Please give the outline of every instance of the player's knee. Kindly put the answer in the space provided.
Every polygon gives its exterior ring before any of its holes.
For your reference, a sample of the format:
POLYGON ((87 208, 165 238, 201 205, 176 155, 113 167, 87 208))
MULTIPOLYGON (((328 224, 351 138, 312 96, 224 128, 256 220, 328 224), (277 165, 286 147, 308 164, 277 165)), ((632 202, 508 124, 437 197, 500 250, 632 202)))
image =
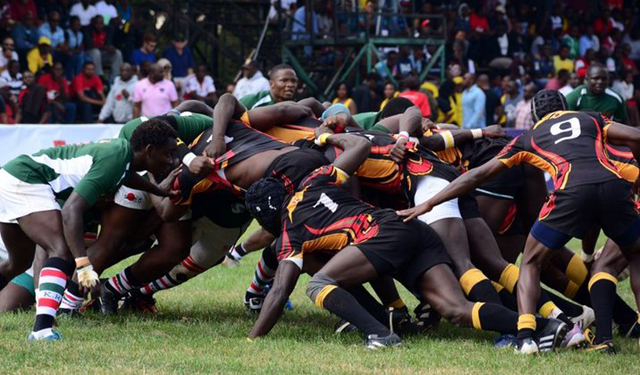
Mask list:
POLYGON ((315 303, 318 305, 322 305, 317 302, 320 302, 327 293, 327 291, 338 286, 336 280, 322 273, 318 272, 312 278, 307 285, 306 292, 307 296, 315 303))
POLYGON ((444 313, 441 313, 442 316, 453 324, 459 326, 465 326, 469 319, 471 308, 466 308, 465 304, 454 303, 445 307, 444 313))

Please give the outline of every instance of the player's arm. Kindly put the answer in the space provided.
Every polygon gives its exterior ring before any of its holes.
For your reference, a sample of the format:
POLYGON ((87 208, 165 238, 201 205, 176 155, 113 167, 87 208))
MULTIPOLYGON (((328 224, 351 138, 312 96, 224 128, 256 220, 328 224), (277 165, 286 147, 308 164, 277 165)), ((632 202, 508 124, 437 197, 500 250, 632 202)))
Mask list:
POLYGON ((290 124, 302 118, 311 117, 315 117, 314 111, 308 106, 293 102, 285 102, 263 107, 259 107, 251 110, 247 113, 252 128, 262 131, 267 131, 275 126, 283 124, 290 124))
POLYGON ((229 123, 233 118, 240 118, 246 110, 244 106, 231 94, 223 94, 213 110, 213 126, 212 139, 210 143, 204 151, 205 156, 216 158, 220 156, 226 152, 225 134, 229 123))
POLYGON ((404 113, 388 117, 381 120, 377 123, 388 129, 393 134, 398 134, 403 132, 407 132, 407 135, 419 137, 422 135, 421 129, 422 119, 422 115, 419 107, 413 106, 406 109, 404 113))
MULTIPOLYGON (((640 130, 626 125, 615 122, 611 122, 605 129, 606 133, 606 138, 609 143, 628 147, 631 151, 636 161, 640 161, 640 130)), ((639 175, 634 184, 634 192, 637 194, 640 189, 640 177, 639 175)))
POLYGON ((182 166, 180 166, 170 172, 167 178, 159 184, 155 184, 155 183, 142 177, 136 173, 132 173, 125 185, 131 188, 148 192, 153 195, 156 195, 162 197, 177 195, 179 192, 173 190, 173 181, 182 170, 182 166))
POLYGON ((492 125, 482 129, 460 129, 458 128, 436 133, 430 136, 420 138, 420 144, 425 147, 433 151, 441 151, 465 144, 479 138, 494 138, 503 137, 505 134, 504 129, 499 125, 492 125))
POLYGON ((417 206, 406 210, 396 211, 399 216, 405 217, 405 222, 430 211, 434 207, 441 203, 460 196, 470 192, 479 186, 485 181, 496 175, 508 167, 500 159, 495 158, 479 167, 471 170, 458 177, 432 198, 417 206))
POLYGON ((189 112, 201 114, 209 116, 213 116, 213 109, 209 106, 203 102, 195 100, 187 100, 180 103, 177 107, 173 108, 180 113, 185 112, 189 112))
POLYGON ((366 138, 354 135, 346 134, 337 134, 323 133, 316 139, 316 143, 321 145, 330 144, 344 150, 334 161, 332 164, 337 168, 348 175, 353 175, 368 157, 371 149, 371 144, 366 138))
POLYGON ((280 264, 276 272, 273 285, 265 299, 259 316, 257 320, 249 334, 249 338, 251 339, 268 334, 275 325, 281 315, 287 300, 293 291, 301 273, 301 269, 293 262, 284 260, 280 264))
POLYGON ((316 99, 312 97, 310 97, 298 101, 297 103, 299 104, 310 108, 315 116, 315 117, 319 118, 326 109, 323 104, 316 99))

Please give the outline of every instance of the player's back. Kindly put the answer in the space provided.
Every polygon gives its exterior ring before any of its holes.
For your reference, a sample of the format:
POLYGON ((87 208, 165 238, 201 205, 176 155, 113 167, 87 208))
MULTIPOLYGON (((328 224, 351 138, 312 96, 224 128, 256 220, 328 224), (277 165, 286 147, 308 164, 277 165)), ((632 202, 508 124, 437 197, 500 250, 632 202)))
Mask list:
POLYGON ((620 177, 619 172, 609 158, 606 149, 606 132, 610 122, 597 113, 565 111, 558 111, 549 114, 536 123, 532 129, 510 142, 498 156, 507 164, 514 165, 524 161, 550 173, 555 180, 555 189, 607 181, 620 177))

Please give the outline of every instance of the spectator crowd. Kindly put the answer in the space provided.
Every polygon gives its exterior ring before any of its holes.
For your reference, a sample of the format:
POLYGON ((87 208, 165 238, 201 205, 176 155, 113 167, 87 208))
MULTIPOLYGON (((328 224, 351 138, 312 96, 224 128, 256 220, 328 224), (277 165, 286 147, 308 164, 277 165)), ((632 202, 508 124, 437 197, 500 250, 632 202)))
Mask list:
MULTIPOLYGON (((592 109, 632 126, 640 126, 638 105, 640 77, 640 0, 605 0, 594 2, 571 0, 483 0, 469 1, 413 0, 367 0, 315 1, 311 10, 304 9, 309 2, 288 0, 277 4, 290 18, 288 29, 293 40, 334 37, 347 38, 367 33, 372 36, 443 39, 446 59, 443 73, 438 63, 425 71, 437 51, 438 44, 416 44, 379 48, 381 58, 359 83, 354 81, 355 75, 336 85, 334 103, 343 103, 353 112, 380 111, 392 97, 405 97, 419 106, 424 116, 436 121, 453 123, 466 128, 477 128, 492 124, 526 130, 534 124, 529 110, 531 98, 542 88, 556 89, 565 94, 570 109, 592 109)), ((217 100, 216 87, 206 65, 197 65, 184 35, 173 35, 169 44, 158 46, 157 39, 128 0, 0 0, 0 123, 123 123, 136 116, 153 116, 166 112, 183 100, 192 98, 214 105, 217 100)), ((240 97, 269 91, 273 84, 261 71, 257 61, 246 60, 241 80, 217 89, 240 97)), ((338 68, 347 57, 347 49, 329 47, 313 50, 308 46, 301 50, 311 64, 338 68)), ((306 88, 299 86, 296 93, 301 96, 306 88)))

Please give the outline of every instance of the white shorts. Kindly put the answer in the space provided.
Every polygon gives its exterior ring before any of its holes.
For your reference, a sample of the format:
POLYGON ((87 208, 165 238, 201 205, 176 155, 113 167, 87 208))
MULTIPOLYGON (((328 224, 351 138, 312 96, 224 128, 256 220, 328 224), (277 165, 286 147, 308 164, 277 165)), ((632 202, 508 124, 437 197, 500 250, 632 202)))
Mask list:
POLYGON ((199 266, 207 269, 213 266, 226 255, 231 248, 247 229, 250 223, 246 223, 243 227, 231 228, 225 228, 218 225, 206 217, 203 217, 193 222, 193 244, 190 251, 190 255, 199 266))
POLYGON ((114 203, 120 206, 136 210, 149 210, 153 208, 151 197, 149 193, 144 191, 130 188, 126 186, 122 185, 115 194, 114 199, 114 203))
MULTIPOLYGON (((415 207, 416 206, 428 200, 446 187, 450 183, 446 180, 441 178, 426 175, 420 177, 416 185, 414 200, 415 207)), ((462 219, 458 204, 458 198, 456 198, 445 202, 444 202, 434 208, 429 212, 419 216, 418 219, 428 224, 430 224, 443 219, 454 218, 462 219)))
POLYGON ((32 213, 45 211, 56 210, 60 211, 60 207, 56 199, 52 189, 48 184, 31 184, 21 181, 4 170, 0 170, 0 223, 6 223, 17 224, 17 219, 28 215, 32 213))

